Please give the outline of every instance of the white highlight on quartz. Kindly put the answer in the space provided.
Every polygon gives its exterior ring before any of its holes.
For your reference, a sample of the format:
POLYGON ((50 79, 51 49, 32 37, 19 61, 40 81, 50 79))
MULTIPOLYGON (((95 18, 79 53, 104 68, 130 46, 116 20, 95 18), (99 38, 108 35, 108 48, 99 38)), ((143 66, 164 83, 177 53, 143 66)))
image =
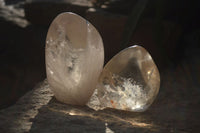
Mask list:
POLYGON ((55 18, 50 26, 47 34, 46 43, 46 54, 45 52, 46 60, 46 69, 48 82, 55 95, 56 99, 62 102, 70 104, 84 105, 88 101, 94 90, 97 83, 98 78, 102 70, 104 61, 104 54, 103 43, 101 37, 98 32, 88 21, 77 15, 73 13, 66 12, 59 15, 55 18))
POLYGON ((113 57, 106 65, 104 69, 99 78, 99 81, 96 88, 97 88, 88 103, 88 106, 96 110, 100 109, 109 108, 113 108, 121 110, 125 110, 129 111, 140 112, 144 111, 151 105, 158 93, 160 85, 160 77, 159 72, 153 60, 150 55, 143 47, 139 46, 133 46, 123 50, 113 57))
POLYGON ((144 111, 151 105, 158 93, 160 85, 160 77, 158 69, 149 53, 141 46, 133 46, 123 50, 113 57, 106 65, 102 71, 104 60, 104 52, 102 39, 97 30, 87 21, 78 15, 71 13, 62 13, 55 18, 48 31, 46 42, 46 51, 45 55, 46 59, 46 69, 48 82, 57 100, 69 104, 84 105, 87 103, 88 106, 94 109, 115 108, 115 109, 139 112, 144 111))

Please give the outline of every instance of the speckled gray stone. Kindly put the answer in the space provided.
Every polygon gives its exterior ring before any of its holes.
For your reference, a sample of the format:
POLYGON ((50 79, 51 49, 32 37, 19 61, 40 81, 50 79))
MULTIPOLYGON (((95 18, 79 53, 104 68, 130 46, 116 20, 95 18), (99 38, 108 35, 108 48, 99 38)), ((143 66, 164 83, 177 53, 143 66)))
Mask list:
POLYGON ((148 132, 159 133, 180 132, 178 133, 196 132, 200 131, 199 124, 199 100, 197 88, 196 88, 187 82, 184 75, 181 71, 173 72, 170 70, 160 74, 165 82, 161 86, 159 95, 151 107, 145 112, 139 113, 115 110, 116 109, 107 109, 99 111, 96 111, 86 106, 76 106, 64 104, 57 101, 54 97, 46 81, 37 86, 31 91, 25 95, 14 105, 6 109, 0 110, 0 132, 5 133, 22 133, 26 132, 37 133, 63 133, 70 132, 97 133, 117 133, 121 132, 132 133, 144 133, 148 132), (188 93, 192 91, 193 93, 188 93), (172 82, 176 80, 176 82, 172 82))

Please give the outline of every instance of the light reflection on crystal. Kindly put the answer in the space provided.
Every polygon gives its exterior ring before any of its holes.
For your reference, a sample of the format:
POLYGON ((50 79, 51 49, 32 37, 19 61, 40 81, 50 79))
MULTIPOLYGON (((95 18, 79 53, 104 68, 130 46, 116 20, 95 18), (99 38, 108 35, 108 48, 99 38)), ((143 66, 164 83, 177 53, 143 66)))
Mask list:
POLYGON ((49 70, 50 74, 53 75, 55 73, 53 71, 49 70))
MULTIPOLYGON (((136 110, 137 108, 142 106, 141 103, 146 102, 146 95, 142 88, 142 85, 137 84, 135 81, 130 78, 119 77, 119 76, 113 74, 112 77, 108 77, 105 79, 110 78, 111 80, 111 84, 106 84, 104 83, 103 86, 99 86, 99 90, 100 89, 106 92, 103 96, 103 97, 107 97, 103 100, 101 96, 101 95, 97 98, 102 99, 102 102, 101 102, 103 105, 104 106, 112 108, 121 108, 124 110, 126 110, 130 108, 133 110, 136 110), (133 103, 133 101, 135 105, 133 108, 131 104, 125 104, 128 103, 133 103), (103 90, 104 89, 106 90, 103 90), (109 101, 111 102, 108 102, 109 101)), ((106 81, 102 81, 104 82, 106 81)))
POLYGON ((145 49, 140 46, 132 46, 122 51, 112 58, 106 65, 101 75, 100 76, 99 81, 97 86, 97 90, 96 90, 88 104, 89 107, 96 109, 101 109, 109 107, 109 108, 113 108, 122 110, 135 111, 137 112, 144 111, 151 105, 155 98, 158 93, 160 85, 160 77, 159 72, 156 66, 149 53, 145 49), (94 105, 93 100, 99 101, 97 105, 94 105))
MULTIPOLYGON (((116 124, 116 121, 119 121, 117 122, 126 124, 124 123, 130 124, 134 127, 147 128, 152 128, 150 129, 157 127, 154 123, 145 123, 144 120, 146 118, 142 117, 135 118, 131 115, 128 117, 123 118, 125 117, 118 115, 117 115, 112 112, 107 113, 102 111, 102 112, 87 111, 89 110, 86 108, 77 108, 73 106, 66 106, 66 108, 64 109, 59 109, 55 106, 56 107, 49 107, 48 109, 54 112, 64 115, 78 116, 83 117, 91 118, 97 120, 102 120, 100 121, 105 122, 105 127, 108 127, 109 129, 109 124, 116 124)), ((109 131, 111 130, 107 130, 105 131, 109 131)))
POLYGON ((75 104, 82 105, 86 103, 93 92, 95 88, 99 75, 102 70, 104 59, 104 53, 102 40, 99 34, 95 28, 88 22, 84 19, 77 15, 72 13, 62 13, 55 18, 50 27, 47 35, 46 44, 46 63, 47 77, 50 87, 53 91, 57 99, 62 102, 70 104, 75 104))
POLYGON ((106 121, 105 125, 105 129, 106 127, 105 132, 106 133, 115 133, 115 132, 111 130, 108 126, 108 123, 106 121))

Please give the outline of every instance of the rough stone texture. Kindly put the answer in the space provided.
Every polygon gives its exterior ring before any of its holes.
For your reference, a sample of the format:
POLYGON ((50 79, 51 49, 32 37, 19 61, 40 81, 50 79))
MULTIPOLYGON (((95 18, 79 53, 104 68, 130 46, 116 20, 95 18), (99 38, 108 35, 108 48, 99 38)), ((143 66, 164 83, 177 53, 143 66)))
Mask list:
POLYGON ((20 5, 15 4, 17 5, 5 5, 4 1, 0 1, 0 21, 5 20, 3 21, 11 22, 16 25, 23 28, 24 27, 25 27, 29 24, 28 21, 24 19, 25 13, 24 15, 24 11, 23 9, 18 6, 20 5))
POLYGON ((44 87, 40 88, 38 85, 38 89, 34 89, 34 90, 28 93, 23 97, 13 106, 3 111, 2 109, 0 118, 2 121, 0 128, 0 131, 3 132, 25 132, 29 131, 32 124, 31 119, 32 119, 37 115, 38 111, 39 108, 48 103, 51 98, 52 94, 53 95, 50 90, 51 89, 47 89, 46 82, 41 85, 44 87))
POLYGON ((8 5, 5 4, 9 1, 3 2, 5 1, 0 1, 0 62, 0 104, 0 108, 3 108, 14 103, 20 97, 35 86, 39 82, 45 78, 45 71, 44 50, 45 40, 47 28, 41 27, 37 27, 30 24, 24 17, 24 12, 22 7, 20 3, 8 5))
POLYGON ((56 101, 46 82, 46 81, 25 95, 14 105, 6 109, 0 111, 0 132, 4 132, 13 133, 17 132, 19 133, 23 132, 44 133, 50 132, 54 133, 75 132, 114 132, 133 132, 137 133, 152 132, 165 132, 163 133, 176 132, 182 133, 191 132, 196 132, 200 131, 199 122, 200 114, 199 101, 200 101, 198 88, 194 86, 189 77, 188 73, 185 73, 186 68, 191 67, 184 63, 184 67, 180 66, 174 69, 169 69, 165 71, 161 72, 162 82, 159 94, 152 106, 145 112, 141 113, 137 113, 121 111, 111 109, 107 109, 99 111, 95 111, 85 106, 74 106, 60 103, 56 101))

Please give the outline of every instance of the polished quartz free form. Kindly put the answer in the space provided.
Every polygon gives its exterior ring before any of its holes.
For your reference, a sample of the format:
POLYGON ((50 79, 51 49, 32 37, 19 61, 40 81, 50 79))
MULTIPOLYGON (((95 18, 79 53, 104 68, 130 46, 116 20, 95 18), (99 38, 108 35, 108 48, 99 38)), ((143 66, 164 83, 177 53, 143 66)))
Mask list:
POLYGON ((56 17, 50 26, 47 36, 46 43, 46 65, 47 77, 50 87, 53 91, 55 96, 59 101, 70 104, 82 105, 86 104, 90 107, 96 109, 113 108, 121 110, 136 111, 144 111, 151 105, 159 91, 160 83, 160 77, 159 72, 150 54, 141 46, 133 46, 123 50, 116 55, 107 63, 102 71, 104 59, 104 52, 102 39, 97 30, 87 21, 78 15, 71 13, 62 13, 56 17))
POLYGON ((102 70, 104 61, 104 52, 103 43, 101 37, 95 27, 91 25, 88 21, 81 17, 73 13, 66 12, 59 15, 54 19, 48 31, 46 41, 46 49, 45 53, 46 61, 46 69, 48 82, 57 100, 66 103, 71 104, 82 105, 86 104, 93 92, 97 83, 98 78, 102 70))
POLYGON ((97 88, 95 91, 88 104, 89 107, 96 109, 113 108, 121 110, 125 110, 139 112, 145 111, 152 103, 157 95, 159 90, 160 84, 160 77, 158 69, 149 53, 141 46, 133 46, 123 50, 116 55, 107 63, 102 72, 100 76, 98 81, 97 88))

